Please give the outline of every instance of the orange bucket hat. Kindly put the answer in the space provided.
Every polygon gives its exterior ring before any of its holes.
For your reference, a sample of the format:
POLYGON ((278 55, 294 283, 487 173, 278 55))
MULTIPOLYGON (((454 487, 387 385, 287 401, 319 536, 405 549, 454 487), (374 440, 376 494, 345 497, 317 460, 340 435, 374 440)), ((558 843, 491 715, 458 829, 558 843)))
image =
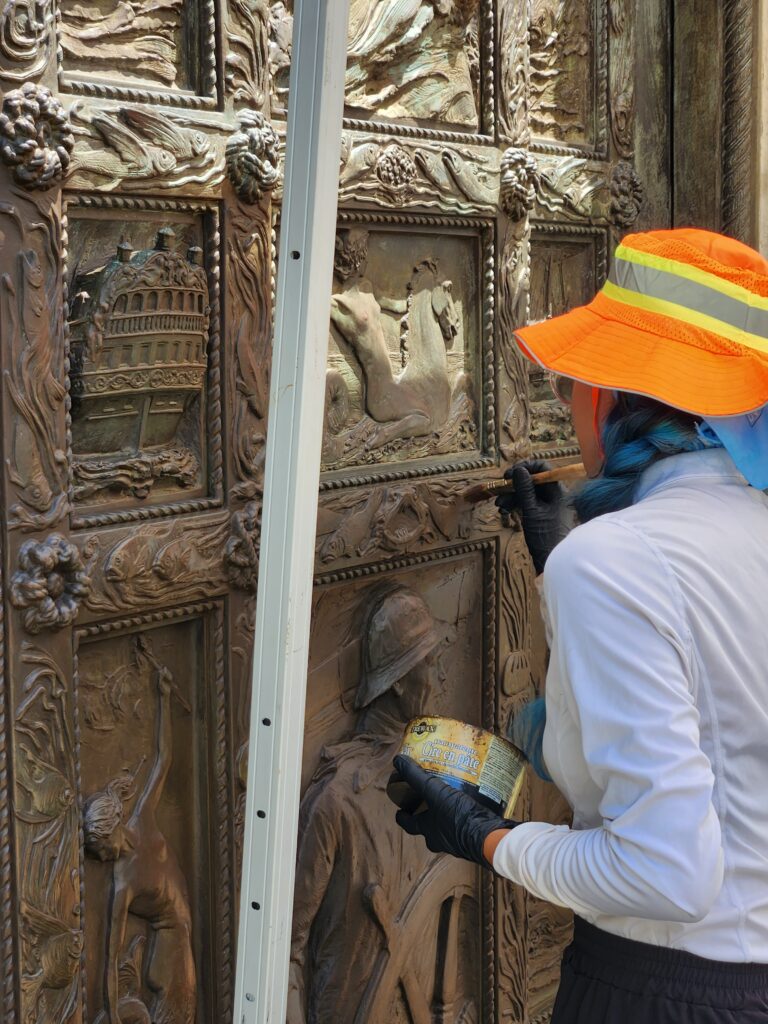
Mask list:
POLYGON ((557 317, 518 330, 515 335, 524 353, 547 369, 593 386, 638 393, 699 416, 731 416, 755 410, 768 403, 768 262, 758 252, 731 238, 701 229, 685 228, 628 234, 617 248, 608 280, 590 303, 557 317))

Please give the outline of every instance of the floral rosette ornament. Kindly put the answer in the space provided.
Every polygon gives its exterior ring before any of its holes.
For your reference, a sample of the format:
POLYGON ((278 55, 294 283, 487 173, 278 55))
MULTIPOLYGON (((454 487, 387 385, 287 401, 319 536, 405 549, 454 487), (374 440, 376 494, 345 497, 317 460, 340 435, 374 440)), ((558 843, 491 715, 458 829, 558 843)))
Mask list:
POLYGON ((90 592, 91 583, 78 548, 57 534, 51 534, 45 542, 27 541, 20 547, 18 567, 11 580, 10 595, 14 608, 23 609, 23 624, 28 632, 35 634, 45 629, 60 629, 72 623, 77 616, 80 603, 90 592))
POLYGON ((644 188, 633 166, 625 161, 620 161, 614 168, 611 176, 610 185, 611 198, 610 211, 610 218, 616 226, 626 230, 632 227, 638 217, 644 201, 644 188))
POLYGON ((500 205, 509 218, 515 222, 522 220, 535 204, 538 170, 535 158, 522 149, 513 147, 506 150, 502 157, 500 168, 500 205))
POLYGON ((29 190, 49 188, 62 180, 69 166, 74 139, 66 111, 49 89, 27 82, 20 89, 11 91, 4 96, 0 121, 0 154, 4 162, 12 168, 15 181, 29 190))
POLYGON ((402 147, 393 143, 381 152, 376 162, 375 171, 376 175, 381 182, 390 192, 394 200, 401 202, 410 197, 413 187, 413 182, 417 175, 417 167, 411 157, 402 147))

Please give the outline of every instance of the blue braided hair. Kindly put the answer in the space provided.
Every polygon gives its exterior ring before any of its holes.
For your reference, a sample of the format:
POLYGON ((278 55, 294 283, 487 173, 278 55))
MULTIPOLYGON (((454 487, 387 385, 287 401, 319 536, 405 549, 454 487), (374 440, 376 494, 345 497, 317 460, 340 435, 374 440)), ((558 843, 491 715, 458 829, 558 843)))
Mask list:
POLYGON ((579 519, 583 523, 603 514, 625 508, 633 504, 638 483, 644 471, 654 463, 671 455, 702 450, 716 445, 718 441, 709 439, 698 432, 699 418, 670 407, 650 398, 619 392, 616 404, 607 417, 602 432, 604 463, 601 476, 587 482, 574 499, 573 504, 579 519))

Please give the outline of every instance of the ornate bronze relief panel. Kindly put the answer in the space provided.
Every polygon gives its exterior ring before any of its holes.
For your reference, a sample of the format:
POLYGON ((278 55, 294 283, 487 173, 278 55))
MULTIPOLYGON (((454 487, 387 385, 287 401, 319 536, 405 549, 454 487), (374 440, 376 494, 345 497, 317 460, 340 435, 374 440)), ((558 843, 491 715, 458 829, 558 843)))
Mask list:
POLYGON ((483 295, 482 269, 492 257, 492 234, 488 224, 433 219, 347 216, 336 238, 324 441, 323 468, 329 470, 382 463, 401 463, 431 456, 476 457, 484 449, 483 426, 491 382, 486 376, 484 352, 490 350, 492 294, 483 295))
POLYGON ((93 1024, 98 1021, 226 1021, 231 1013, 235 802, 230 717, 243 721, 243 677, 228 678, 225 653, 251 616, 227 569, 230 520, 242 514, 244 501, 229 493, 241 475, 225 465, 224 410, 264 389, 266 361, 235 379, 234 335, 224 321, 218 285, 226 255, 235 331, 249 312, 248 343, 268 346, 271 252, 254 254, 253 234, 271 231, 269 204, 255 191, 241 207, 226 179, 225 152, 242 122, 226 95, 216 36, 230 25, 227 3, 52 3, 48 0, 9 0, 0 14, 0 158, 0 264, 4 590, 10 671, 0 695, 0 884, 3 896, 1 1018, 11 1024, 93 1024), (229 221, 230 257, 222 251, 221 225, 229 221), (249 262, 248 286, 237 274, 238 256, 249 262), (222 380, 222 364, 232 369, 232 385, 222 380))
POLYGON ((346 92, 347 108, 352 116, 369 117, 377 121, 428 121, 476 132, 482 131, 481 82, 481 5, 479 0, 467 0, 449 5, 419 5, 415 12, 395 3, 380 3, 375 0, 353 0, 350 11, 346 92))
MULTIPOLYGON (((419 125, 428 130, 491 135, 494 120, 493 79, 488 70, 493 60, 493 8, 489 0, 464 0, 443 4, 421 3, 401 5, 394 0, 351 0, 346 83, 346 110, 350 126, 364 128, 366 123, 400 134, 406 125, 419 125)), ((279 0, 271 0, 269 22, 269 47, 273 113, 284 114, 290 63, 292 24, 289 4, 279 0)))
POLYGON ((608 0, 590 0, 576 4, 561 0, 534 0, 528 31, 530 54, 530 83, 529 106, 530 129, 535 138, 562 146, 584 147, 603 158, 607 157, 607 26, 608 0))
POLYGON ((314 604, 304 763, 305 791, 302 803, 292 955, 289 1022, 330 1019, 340 1005, 349 1018, 377 1022, 424 1020, 477 1021, 493 996, 493 977, 477 953, 492 925, 489 881, 473 866, 429 855, 422 844, 413 844, 395 824, 385 789, 406 722, 425 710, 489 724, 494 720, 493 664, 495 640, 489 602, 493 602, 494 546, 485 542, 351 573, 349 582, 334 582, 333 575, 319 578, 314 604))
POLYGON ((77 506, 85 510, 97 507, 141 508, 180 499, 206 499, 195 508, 221 500, 220 420, 209 411, 220 408, 220 397, 208 369, 218 365, 220 336, 218 288, 218 208, 172 204, 168 212, 128 209, 120 223, 106 223, 96 207, 70 204, 68 220, 71 253, 69 278, 70 378, 72 437, 72 495, 77 506))
MULTIPOLYGON (((305 738, 304 785, 289 1021, 330 1019, 330 1005, 343 1006, 348 1020, 528 1021, 549 1011, 558 955, 570 920, 501 883, 468 893, 480 911, 463 919, 456 902, 467 883, 455 877, 450 904, 437 872, 440 861, 412 863, 424 850, 400 849, 381 791, 407 713, 431 708, 505 729, 512 711, 531 696, 544 667, 529 577, 518 534, 500 535, 494 509, 463 507, 458 495, 473 470, 538 449, 560 456, 574 452, 568 415, 557 416, 539 377, 532 380, 510 336, 518 324, 579 299, 603 277, 612 194, 607 167, 607 22, 604 2, 575 16, 555 5, 531 22, 524 3, 413 5, 406 32, 387 2, 358 4, 351 39, 330 334, 321 494, 316 546, 318 571, 305 738), (498 615, 502 625, 485 656, 491 669, 485 684, 476 679, 478 654, 442 639, 436 669, 421 655, 409 663, 408 651, 447 617, 440 604, 455 600, 457 543, 486 550, 483 579, 464 577, 461 594, 488 643, 498 615), (445 47, 441 73, 460 83, 466 57, 479 61, 476 120, 458 120, 457 110, 430 107, 434 41, 445 47), (527 54, 546 19, 553 21, 555 38, 543 40, 538 82, 540 130, 536 125, 533 64, 527 54), (425 914, 416 943, 392 924, 416 920, 408 895, 416 884, 425 914), (446 998, 440 973, 465 959, 471 966, 446 998), (376 672, 387 639, 392 664, 403 658, 402 674, 376 672), (456 57, 457 31, 469 12, 465 41, 479 40, 456 57), (376 890, 356 877, 357 864, 371 864, 376 890), (393 934, 409 955, 381 958, 393 934), (341 880, 344 849, 350 849, 352 886, 341 880), (374 38, 385 48, 375 60, 362 53, 374 38), (361 105, 367 95, 378 97, 377 114, 361 105), (399 605, 410 609, 409 629, 400 623, 399 605), (411 64, 411 39, 424 43, 411 64), (385 681, 370 701, 371 680, 385 681), (581 104, 569 112, 569 89, 581 104), (443 665, 442 687, 430 681, 443 665), (459 935, 441 947, 441 936, 459 935), (367 848, 375 836, 382 850, 367 848)), ((281 4, 273 4, 270 34, 283 77, 289 65, 290 27, 281 4)), ((526 794, 520 813, 562 818, 562 806, 545 788, 533 785, 526 794)))
POLYGON ((115 0, 98 0, 88 5, 70 0, 61 0, 59 20, 59 72, 61 88, 89 95, 128 96, 137 89, 154 91, 166 102, 185 106, 196 98, 203 105, 212 105, 216 97, 215 40, 215 4, 209 0, 194 5, 180 0, 136 0, 126 3, 115 0))
POLYGON ((222 1015, 220 978, 230 950, 228 889, 220 883, 230 872, 227 832, 232 815, 229 799, 228 767, 232 760, 222 725, 226 716, 221 607, 209 605, 175 611, 159 623, 114 624, 80 631, 77 676, 77 710, 80 727, 80 785, 83 796, 84 887, 86 907, 85 942, 92 955, 86 998, 90 1006, 116 1005, 121 1018, 172 1020, 185 1024, 222 1015))

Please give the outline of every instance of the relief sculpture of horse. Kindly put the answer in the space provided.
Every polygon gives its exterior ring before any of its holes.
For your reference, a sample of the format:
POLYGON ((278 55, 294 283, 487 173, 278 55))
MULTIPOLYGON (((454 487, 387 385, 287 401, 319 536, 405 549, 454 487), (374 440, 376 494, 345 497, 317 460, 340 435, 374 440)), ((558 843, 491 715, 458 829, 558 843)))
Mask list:
POLYGON ((441 431, 450 414, 452 391, 448 368, 447 353, 459 332, 460 319, 452 297, 452 283, 448 280, 438 281, 436 263, 426 259, 415 267, 409 284, 407 359, 402 370, 395 375, 381 320, 381 308, 367 282, 359 281, 332 297, 331 321, 358 361, 363 376, 366 412, 379 426, 366 441, 366 449, 379 448, 396 439, 421 437, 441 431))

